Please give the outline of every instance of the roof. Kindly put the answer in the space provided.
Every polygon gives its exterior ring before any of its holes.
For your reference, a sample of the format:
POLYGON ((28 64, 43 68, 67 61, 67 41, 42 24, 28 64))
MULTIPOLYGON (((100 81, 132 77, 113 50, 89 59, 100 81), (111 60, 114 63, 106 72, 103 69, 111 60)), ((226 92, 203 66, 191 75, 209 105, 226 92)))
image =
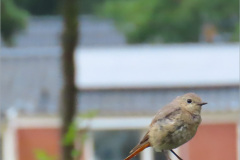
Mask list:
MULTIPOLYGON (((84 112, 90 110, 95 109, 100 111, 100 115, 151 115, 167 103, 177 96, 189 92, 196 92, 203 100, 208 102, 207 108, 203 111, 216 112, 216 111, 225 112, 227 111, 232 112, 239 111, 239 94, 238 73, 235 72, 238 70, 238 55, 230 50, 238 48, 236 44, 212 45, 190 45, 186 46, 182 45, 159 45, 131 46, 124 48, 82 48, 77 51, 77 78, 81 80, 78 86, 82 89, 78 95, 79 105, 79 110, 84 112), (200 64, 200 59, 197 51, 201 50, 206 61, 211 61, 205 51, 208 48, 212 48, 207 50, 217 51, 216 48, 220 50, 212 62, 213 65, 201 71, 206 73, 211 72, 217 75, 223 74, 219 79, 215 78, 216 83, 209 83, 205 78, 199 77, 206 83, 191 82, 188 78, 186 83, 180 83, 181 78, 181 74, 173 80, 162 83, 162 79, 156 79, 157 75, 164 71, 170 74, 174 68, 176 72, 186 64, 184 63, 193 64, 200 64), (182 60, 180 55, 186 55, 188 52, 190 61, 182 60), (213 72, 213 68, 218 69, 216 73, 213 72), (228 50, 228 54, 220 52, 228 50), (232 76, 234 81, 227 79, 232 76), (163 51, 169 51, 165 54, 162 54, 163 51), (164 85, 171 82, 172 85, 164 85), (194 54, 197 59, 190 55, 194 54), (194 49, 196 52, 190 54, 194 49), (222 83, 222 79, 227 80, 222 83), (230 71, 224 71, 224 68, 230 71), (151 77, 143 77, 147 75, 151 77), (136 83, 132 83, 134 79, 136 83)), ((60 48, 27 48, 3 49, 0 58, 0 73, 1 71, 0 86, 1 104, 2 114, 6 113, 5 111, 10 108, 19 110, 21 113, 33 115, 41 113, 44 114, 56 114, 59 110, 60 93, 62 84, 61 79, 60 48)), ((190 77, 190 72, 184 72, 184 75, 190 77)), ((204 61, 200 67, 206 67, 204 61)), ((195 65, 189 69, 197 68, 195 65)))
POLYGON ((76 85, 80 88, 103 88, 150 87, 159 87, 200 86, 239 85, 239 44, 220 44, 216 45, 200 44, 186 44, 184 45, 149 45, 116 47, 106 48, 78 48, 76 58, 77 72, 76 85))

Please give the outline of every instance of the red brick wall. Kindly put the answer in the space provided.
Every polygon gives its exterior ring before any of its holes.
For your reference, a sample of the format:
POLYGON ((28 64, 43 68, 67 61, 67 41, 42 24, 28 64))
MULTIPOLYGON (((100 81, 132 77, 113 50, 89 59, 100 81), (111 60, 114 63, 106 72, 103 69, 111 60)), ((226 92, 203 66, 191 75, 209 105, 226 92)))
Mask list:
MULTIPOLYGON (((184 160, 237 160, 237 128, 236 124, 205 124, 200 126, 194 138, 189 142, 184 145, 185 146, 180 147, 180 154, 184 160)), ((60 152, 59 148, 60 140, 59 142, 60 137, 60 133, 58 129, 48 129, 44 128, 42 129, 19 129, 17 133, 18 143, 18 154, 19 160, 36 160, 34 152, 37 149, 41 149, 46 151, 50 155, 58 157, 60 152)))
POLYGON ((237 160, 237 125, 232 123, 230 124, 205 124, 200 126, 195 136, 192 140, 181 147, 180 148, 180 155, 181 153, 183 159, 186 160, 237 160))
POLYGON ((18 154, 19 160, 36 160, 36 158, 34 152, 39 149, 42 150, 47 151, 45 152, 52 156, 58 157, 59 153, 59 146, 60 142, 59 141, 60 137, 60 133, 58 129, 48 129, 45 128, 41 129, 20 129, 17 131, 18 145, 18 154))

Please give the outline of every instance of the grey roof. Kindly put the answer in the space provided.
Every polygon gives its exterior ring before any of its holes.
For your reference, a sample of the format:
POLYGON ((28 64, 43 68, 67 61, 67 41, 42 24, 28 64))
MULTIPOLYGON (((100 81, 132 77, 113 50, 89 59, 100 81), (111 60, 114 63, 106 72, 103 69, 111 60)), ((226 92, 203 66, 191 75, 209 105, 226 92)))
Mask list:
MULTIPOLYGON (((20 34, 16 36, 16 47, 51 47, 60 45, 60 39, 63 25, 62 24, 62 18, 58 16, 41 16, 39 17, 30 17, 26 30, 20 34)), ((111 46, 122 45, 126 44, 125 38, 123 34, 118 31, 115 27, 112 20, 106 19, 100 19, 90 15, 86 15, 79 18, 79 33, 80 39, 77 45, 86 46, 111 46)))
MULTIPOLYGON (((58 110, 61 86, 60 57, 60 48, 17 48, 15 49, 2 49, 2 53, 0 57, 0 69, 1 75, 0 82, 1 108, 3 112, 10 108, 15 108, 25 114, 37 114, 41 113, 48 114, 56 114, 58 110)), ((144 76, 140 81, 142 85, 135 85, 131 87, 129 81, 123 81, 125 85, 119 85, 108 87, 102 86, 102 88, 94 86, 92 87, 87 86, 80 88, 79 99, 79 110, 84 111, 95 109, 99 110, 101 115, 143 115, 151 114, 177 96, 189 92, 195 92, 200 95, 203 99, 209 103, 204 111, 239 111, 240 107, 239 100, 239 86, 236 82, 236 79, 227 81, 227 83, 218 83, 218 85, 213 85, 204 83, 208 85, 200 85, 184 84, 169 86, 162 83, 144 86, 144 76)), ((161 69, 156 66, 153 73, 149 74, 145 71, 140 69, 148 66, 143 63, 145 61, 139 61, 139 66, 130 65, 122 66, 127 63, 134 62, 134 58, 138 53, 131 54, 126 57, 124 49, 123 57, 127 58, 128 62, 124 63, 124 59, 121 59, 120 53, 117 53, 115 61, 109 53, 107 48, 105 54, 101 48, 99 53, 91 53, 91 49, 84 50, 89 52, 89 56, 82 54, 89 58, 93 57, 91 62, 90 59, 81 59, 81 63, 80 67, 84 68, 85 72, 79 73, 80 78, 90 79, 86 72, 88 69, 90 75, 101 80, 105 77, 108 77, 107 81, 119 80, 114 77, 118 74, 123 74, 121 67, 126 68, 126 72, 131 72, 133 68, 141 70, 139 73, 145 73, 149 75, 160 74, 161 69), (113 73, 111 69, 117 67, 115 64, 116 62, 119 66, 118 70, 113 70, 117 73, 113 73), (102 67, 110 71, 106 76, 106 72, 103 72, 102 67), (93 64, 92 68, 88 68, 90 64, 93 64), (103 59, 97 55, 102 55, 103 59), (109 73, 112 73, 111 77, 109 73), (93 75, 92 73, 98 74, 93 75)), ((221 68, 217 71, 225 74, 222 77, 235 73, 236 69, 231 70, 227 74, 223 67, 231 68, 234 63, 236 59, 232 59, 231 63, 223 62, 214 63, 215 66, 209 66, 213 68, 205 68, 204 72, 209 72, 214 68, 221 68)), ((140 52, 138 56, 144 58, 146 55, 140 52)), ((169 63, 164 67, 164 71, 168 70, 169 63)), ((231 59, 223 53, 226 61, 231 59)), ((131 74, 122 78, 127 80, 131 74)), ((135 51, 135 47, 129 48, 129 50, 135 51)), ((155 52, 148 57, 155 57, 155 52)), ((182 78, 177 76, 175 82, 182 78)), ((201 59, 193 59, 197 63, 201 59)), ((236 53, 229 53, 229 56, 234 55, 236 53)), ((222 57, 220 52, 218 57, 222 57)), ((149 66, 153 66, 153 64, 149 63, 149 66)), ((141 77, 139 74, 134 75, 141 77)), ((213 74, 218 76, 218 73, 213 74)), ((154 60, 149 62, 154 62, 154 60)))
POLYGON ((47 50, 41 49, 42 50, 30 49, 25 50, 17 49, 2 49, 2 53, 0 59, 0 71, 1 75, 0 82, 1 107, 2 111, 6 111, 6 109, 11 107, 16 108, 21 111, 21 110, 25 110, 25 112, 33 113, 37 112, 41 113, 52 112, 56 112, 58 104, 59 97, 59 93, 61 86, 60 59, 60 54, 55 54, 59 49, 52 49, 47 50), (40 51, 43 54, 31 54, 31 53, 40 51), (53 54, 53 50, 56 52, 53 54))

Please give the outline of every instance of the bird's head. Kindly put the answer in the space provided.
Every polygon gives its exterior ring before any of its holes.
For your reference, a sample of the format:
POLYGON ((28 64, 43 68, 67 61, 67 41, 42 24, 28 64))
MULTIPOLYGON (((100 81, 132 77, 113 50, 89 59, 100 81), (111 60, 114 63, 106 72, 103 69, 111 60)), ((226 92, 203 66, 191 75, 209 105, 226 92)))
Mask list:
POLYGON ((196 114, 196 115, 200 114, 201 110, 201 108, 202 106, 207 104, 206 102, 202 102, 201 98, 196 94, 194 93, 188 93, 184 95, 179 97, 180 102, 182 107, 191 113, 196 114))

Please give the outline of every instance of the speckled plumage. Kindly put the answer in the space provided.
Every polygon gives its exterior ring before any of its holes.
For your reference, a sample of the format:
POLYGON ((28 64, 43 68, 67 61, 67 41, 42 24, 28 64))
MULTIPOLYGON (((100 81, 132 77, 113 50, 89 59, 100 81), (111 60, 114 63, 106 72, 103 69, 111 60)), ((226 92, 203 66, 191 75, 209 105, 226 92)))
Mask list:
POLYGON ((156 151, 160 152, 163 150, 168 150, 176 148, 181 145, 185 143, 191 139, 194 136, 201 121, 201 117, 199 116, 195 116, 199 118, 195 118, 193 117, 188 113, 183 113, 186 112, 181 109, 175 111, 172 113, 176 112, 177 113, 171 116, 171 117, 160 119, 154 123, 152 124, 151 129, 148 134, 149 138, 149 141, 151 145, 156 151), (185 119, 181 117, 183 116, 189 116, 189 119, 192 119, 192 121, 184 120, 185 119))
POLYGON ((146 134, 136 147, 133 148, 129 157, 124 160, 128 160, 130 159, 144 149, 144 147, 153 147, 155 151, 160 152, 173 149, 178 147, 193 138, 196 133, 198 127, 201 122, 201 118, 200 114, 202 105, 204 105, 207 103, 202 102, 201 98, 197 95, 193 93, 187 93, 186 95, 180 96, 175 99, 170 103, 164 107, 159 110, 152 121, 146 134))

